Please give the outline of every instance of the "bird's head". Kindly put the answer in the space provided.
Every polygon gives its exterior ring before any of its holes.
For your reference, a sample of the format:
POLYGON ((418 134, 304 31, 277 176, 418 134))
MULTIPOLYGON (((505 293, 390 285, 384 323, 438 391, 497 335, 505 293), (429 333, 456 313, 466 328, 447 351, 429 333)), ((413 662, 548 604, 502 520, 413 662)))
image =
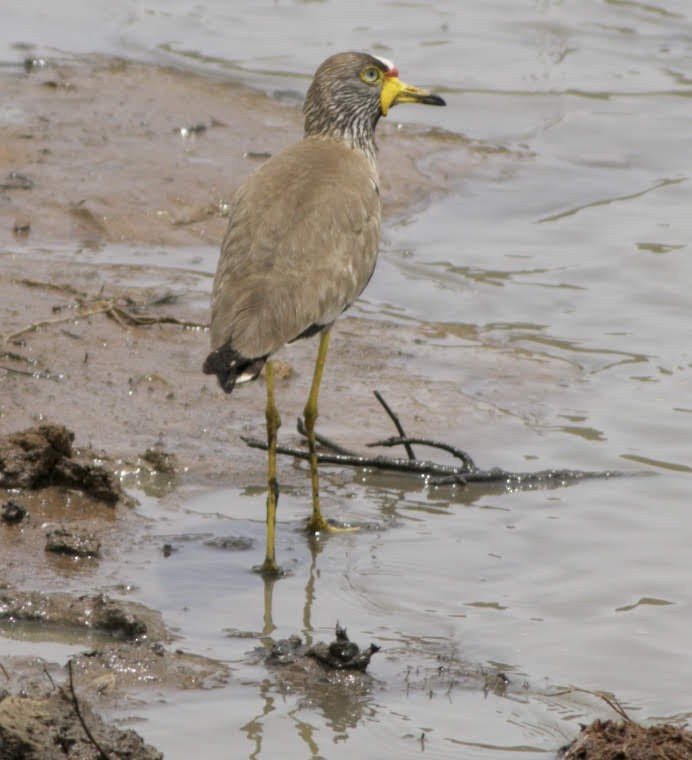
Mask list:
POLYGON ((326 135, 349 140, 361 147, 374 146, 374 131, 380 116, 386 116, 391 107, 400 103, 418 103, 430 105, 445 105, 445 101, 439 96, 417 87, 405 83, 398 78, 398 69, 389 60, 358 52, 347 52, 334 55, 325 60, 316 71, 306 96, 304 107, 306 135, 326 135))

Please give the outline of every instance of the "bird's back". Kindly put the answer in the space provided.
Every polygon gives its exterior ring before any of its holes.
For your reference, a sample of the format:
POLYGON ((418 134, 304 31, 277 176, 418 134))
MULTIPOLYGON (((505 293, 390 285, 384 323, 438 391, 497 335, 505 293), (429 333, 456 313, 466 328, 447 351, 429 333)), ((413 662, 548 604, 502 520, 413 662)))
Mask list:
POLYGON ((249 177, 234 196, 213 289, 211 333, 212 350, 227 347, 247 359, 264 357, 307 331, 332 322, 358 297, 370 278, 375 264, 379 236, 380 208, 377 173, 373 162, 362 152, 341 141, 322 137, 309 137, 275 155, 249 177))

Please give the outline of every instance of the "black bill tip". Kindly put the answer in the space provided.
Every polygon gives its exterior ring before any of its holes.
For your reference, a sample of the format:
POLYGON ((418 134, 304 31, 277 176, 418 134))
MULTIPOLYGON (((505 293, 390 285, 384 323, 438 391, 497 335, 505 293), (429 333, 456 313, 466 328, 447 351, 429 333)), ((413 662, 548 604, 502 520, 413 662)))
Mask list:
POLYGON ((445 106, 446 102, 443 98, 438 95, 434 94, 427 94, 419 99, 422 104, 439 106, 445 106))

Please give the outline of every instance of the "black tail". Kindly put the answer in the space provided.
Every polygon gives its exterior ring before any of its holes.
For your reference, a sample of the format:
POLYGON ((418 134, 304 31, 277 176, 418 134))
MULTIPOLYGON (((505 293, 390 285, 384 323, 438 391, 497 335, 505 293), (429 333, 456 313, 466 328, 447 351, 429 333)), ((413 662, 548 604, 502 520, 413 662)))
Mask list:
POLYGON ((241 355, 228 343, 212 352, 207 356, 203 366, 203 373, 208 374, 215 374, 221 388, 227 393, 231 393, 236 383, 255 379, 259 374, 266 361, 267 357, 249 359, 241 355))

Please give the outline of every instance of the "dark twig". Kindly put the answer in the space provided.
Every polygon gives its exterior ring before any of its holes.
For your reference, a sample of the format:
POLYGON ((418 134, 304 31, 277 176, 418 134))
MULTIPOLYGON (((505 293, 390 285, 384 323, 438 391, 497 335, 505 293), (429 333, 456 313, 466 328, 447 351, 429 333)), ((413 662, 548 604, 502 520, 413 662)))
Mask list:
POLYGON ((573 686, 567 688, 551 694, 551 696, 560 696, 576 692, 584 693, 598 698, 602 700, 627 723, 633 723, 633 720, 627 713, 615 696, 604 691, 600 690, 594 690, 573 686))
MULTIPOLYGON (((408 472, 421 475, 434 474, 452 476, 458 471, 453 467, 423 460, 394 459, 381 456, 368 457, 353 453, 317 452, 318 462, 328 464, 336 464, 375 468, 385 470, 408 472)), ((277 446, 277 453, 303 459, 309 459, 309 454, 307 450, 283 446, 277 446)), ((266 442, 263 440, 241 436, 242 440, 249 446, 253 448, 266 449, 266 442)))
POLYGON ((44 665, 42 671, 45 676, 50 683, 54 691, 57 688, 55 683, 45 664, 44 665))
POLYGON ((464 471, 471 472, 478 469, 473 460, 466 452, 450 444, 433 441, 428 439, 420 438, 405 437, 403 438, 391 438, 366 444, 367 447, 375 447, 379 446, 386 447, 390 447, 398 445, 417 444, 439 449, 447 452, 451 454, 456 458, 463 462, 464 471))
MULTIPOLYGON (((359 456, 356 452, 345 448, 325 436, 315 433, 315 439, 318 443, 336 453, 348 456, 359 456)), ((304 421, 302 418, 297 418, 297 429, 300 435, 307 438, 307 434, 304 421)))
POLYGON ((87 737, 100 754, 101 760, 112 760, 111 756, 107 753, 97 741, 87 726, 81 711, 74 687, 72 661, 70 658, 67 663, 71 700, 78 719, 87 737))
POLYGON ((416 458, 413 449, 411 445, 414 441, 408 438, 398 417, 389 406, 378 390, 373 391, 376 398, 390 418, 391 419, 399 434, 399 441, 405 448, 407 455, 410 460, 415 460, 416 458))
MULTIPOLYGON (((392 411, 379 392, 374 391, 376 397, 402 435, 366 445, 392 447, 398 445, 405 445, 410 456, 406 459, 380 456, 367 456, 341 446, 325 436, 315 434, 316 441, 329 451, 317 451, 318 463, 359 467, 414 474, 425 478, 428 485, 466 485, 470 483, 497 484, 509 488, 530 488, 538 486, 560 486, 586 479, 615 477, 623 474, 615 471, 593 472, 567 469, 538 471, 525 473, 508 471, 498 468, 483 470, 478 468, 471 457, 464 451, 452 445, 427 439, 406 436, 396 414, 392 411), (433 461, 415 459, 410 444, 424 445, 444 451, 461 461, 461 466, 441 464, 433 461)), ((277 453, 305 460, 309 459, 309 452, 305 449, 277 446, 277 453)), ((248 446, 266 450, 266 441, 254 438, 240 437, 248 446)), ((299 417, 297 426, 299 434, 306 436, 305 424, 299 417)))
POLYGON ((34 370, 34 371, 19 369, 4 365, 0 365, 0 370, 7 372, 7 373, 44 379, 55 380, 59 379, 58 377, 45 370, 34 370))
MULTIPOLYGON (((511 488, 541 485, 560 485, 585 479, 602 478, 619 476, 620 472, 610 471, 591 472, 565 469, 555 470, 547 470, 525 473, 507 471, 497 468, 486 470, 477 469, 468 473, 464 469, 430 461, 389 458, 381 456, 369 457, 360 455, 317 452, 318 463, 360 467, 415 474, 423 477, 442 476, 435 484, 448 484, 455 483, 464 485, 468 483, 502 484, 511 488)), ((307 460, 310 454, 304 449, 282 446, 277 446, 277 453, 307 460)), ((254 438, 240 437, 250 447, 266 450, 267 446, 266 441, 254 438)))
POLYGON ((126 295, 107 297, 98 296, 94 297, 79 297, 75 299, 75 308, 71 309, 69 314, 60 317, 36 321, 3 337, 6 343, 12 342, 26 333, 34 331, 41 327, 45 327, 69 321, 75 321, 99 314, 103 314, 112 319, 123 328, 130 326, 146 326, 156 324, 173 324, 178 326, 195 328, 206 327, 205 324, 163 315, 159 316, 135 311, 136 303, 126 295))

